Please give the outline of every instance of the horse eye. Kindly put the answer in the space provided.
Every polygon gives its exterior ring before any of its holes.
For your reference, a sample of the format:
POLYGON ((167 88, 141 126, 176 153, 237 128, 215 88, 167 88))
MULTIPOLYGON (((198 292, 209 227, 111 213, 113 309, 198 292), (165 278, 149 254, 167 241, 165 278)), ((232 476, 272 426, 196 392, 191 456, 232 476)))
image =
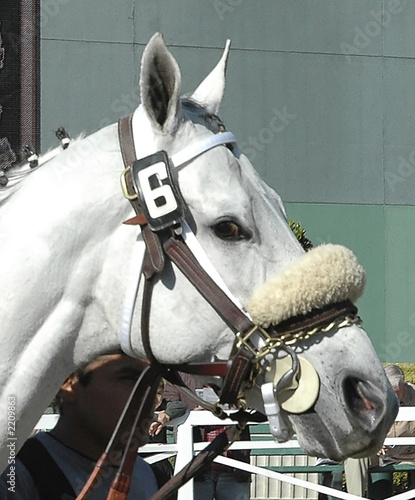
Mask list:
POLYGON ((241 227, 236 223, 232 221, 220 221, 212 227, 217 237, 226 240, 239 240, 246 237, 241 227))

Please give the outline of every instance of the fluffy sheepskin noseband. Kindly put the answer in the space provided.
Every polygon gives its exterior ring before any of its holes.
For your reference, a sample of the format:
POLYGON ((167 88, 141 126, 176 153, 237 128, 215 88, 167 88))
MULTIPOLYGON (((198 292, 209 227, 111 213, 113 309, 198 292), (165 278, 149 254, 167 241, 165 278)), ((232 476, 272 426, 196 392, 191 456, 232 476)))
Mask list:
POLYGON ((282 272, 267 282, 253 294, 248 311, 255 323, 265 328, 271 325, 276 325, 283 321, 296 316, 306 314, 315 309, 319 309, 332 303, 336 303, 347 299, 354 303, 362 295, 365 284, 365 273, 352 251, 340 245, 326 244, 312 249, 282 272))

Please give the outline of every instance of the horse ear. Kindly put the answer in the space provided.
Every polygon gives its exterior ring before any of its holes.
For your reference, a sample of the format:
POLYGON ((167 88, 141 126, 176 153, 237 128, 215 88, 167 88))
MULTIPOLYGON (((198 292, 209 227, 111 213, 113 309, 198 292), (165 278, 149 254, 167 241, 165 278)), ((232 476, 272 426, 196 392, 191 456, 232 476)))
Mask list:
POLYGON ((140 82, 141 96, 141 101, 148 116, 153 125, 156 129, 164 134, 173 133, 178 124, 181 111, 180 104, 181 78, 180 70, 176 61, 168 50, 160 33, 156 33, 151 39, 145 49, 142 58, 140 82))
POLYGON ((217 114, 224 95, 225 85, 225 78, 227 63, 231 42, 230 40, 227 40, 222 57, 216 66, 206 78, 202 82, 190 97, 195 101, 207 109, 208 112, 212 114, 217 114))

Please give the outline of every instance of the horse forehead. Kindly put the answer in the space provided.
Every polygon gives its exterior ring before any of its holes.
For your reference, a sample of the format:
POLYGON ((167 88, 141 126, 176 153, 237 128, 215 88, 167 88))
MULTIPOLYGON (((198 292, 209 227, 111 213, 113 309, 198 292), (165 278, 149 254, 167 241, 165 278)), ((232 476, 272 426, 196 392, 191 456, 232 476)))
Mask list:
MULTIPOLYGON (((266 217, 271 213, 279 219, 285 217, 278 195, 266 185, 260 178, 246 156, 236 158, 232 152, 225 146, 219 146, 204 153, 178 169, 179 185, 186 201, 195 208, 199 207, 205 211, 207 206, 216 207, 215 214, 219 211, 237 212, 242 217, 258 212, 255 218, 266 217)), ((153 129, 146 140, 141 139, 136 145, 141 149, 148 149, 148 154, 160 149, 164 149, 172 156, 191 144, 204 141, 214 133, 210 123, 206 124, 206 113, 199 116, 200 120, 194 121, 194 117, 185 106, 183 110, 183 120, 173 136, 165 136, 155 133, 153 129)), ((141 106, 135 112, 136 124, 142 131, 147 119, 141 106)))
POLYGON ((232 207, 238 207, 239 210, 246 210, 251 206, 253 198, 256 194, 251 184, 242 173, 237 159, 233 156, 231 152, 224 147, 218 147, 213 150, 207 152, 196 159, 191 164, 180 169, 179 174, 179 184, 186 201, 194 207, 200 206, 205 207, 208 205, 231 211, 232 207))
POLYGON ((246 157, 236 158, 228 148, 221 146, 205 153, 188 165, 179 170, 179 184, 186 201, 194 207, 199 206, 205 210, 208 205, 213 210, 228 211, 230 216, 234 211, 240 216, 251 214, 256 217, 269 217, 270 213, 279 218, 286 218, 278 195, 262 181, 246 157))

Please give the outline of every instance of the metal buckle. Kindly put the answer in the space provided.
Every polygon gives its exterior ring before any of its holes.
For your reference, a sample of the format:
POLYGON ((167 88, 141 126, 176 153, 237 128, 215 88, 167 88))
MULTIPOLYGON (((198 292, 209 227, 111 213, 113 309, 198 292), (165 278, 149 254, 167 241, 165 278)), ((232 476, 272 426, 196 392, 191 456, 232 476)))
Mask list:
POLYGON ((237 341, 236 346, 239 350, 242 346, 243 347, 247 348, 255 357, 257 360, 259 357, 259 355, 262 350, 258 350, 249 343, 248 342, 255 333, 259 333, 267 346, 271 340, 273 340, 271 336, 267 333, 265 329, 257 325, 256 325, 243 336, 241 332, 237 332, 236 335, 237 341))
POLYGON ((137 193, 130 194, 128 190, 126 178, 126 176, 130 171, 131 173, 131 168, 129 165, 122 173, 120 177, 121 186, 123 193, 124 197, 130 201, 136 200, 138 197, 137 193))

